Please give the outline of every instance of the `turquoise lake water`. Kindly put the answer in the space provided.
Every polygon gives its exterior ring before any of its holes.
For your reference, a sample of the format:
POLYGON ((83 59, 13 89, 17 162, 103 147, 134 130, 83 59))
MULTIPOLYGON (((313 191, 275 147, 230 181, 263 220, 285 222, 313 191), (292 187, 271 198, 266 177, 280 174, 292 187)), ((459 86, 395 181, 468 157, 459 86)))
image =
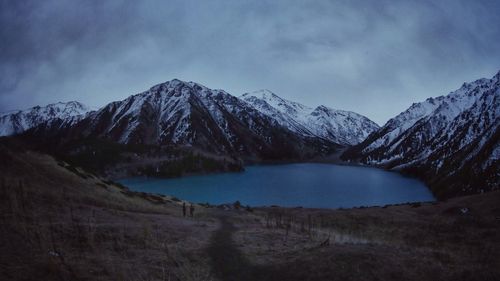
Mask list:
POLYGON ((135 191, 172 195, 179 198, 194 202, 216 204, 231 203, 239 200, 243 205, 258 206, 267 206, 274 205, 292 207, 303 207, 330 208, 384 205, 411 202, 434 201, 435 199, 427 187, 419 180, 403 176, 397 173, 374 168, 306 163, 299 164, 248 166, 244 172, 215 174, 169 179, 138 177, 125 179, 118 181, 135 191))

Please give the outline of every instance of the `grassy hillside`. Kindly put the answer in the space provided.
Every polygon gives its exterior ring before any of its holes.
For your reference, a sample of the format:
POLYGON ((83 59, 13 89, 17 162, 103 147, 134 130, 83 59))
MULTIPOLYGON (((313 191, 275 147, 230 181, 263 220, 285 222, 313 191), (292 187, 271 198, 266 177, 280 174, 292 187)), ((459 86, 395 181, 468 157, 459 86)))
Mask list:
POLYGON ((100 179, 80 169, 56 160, 49 156, 27 151, 15 150, 1 146, 0 151, 1 189, 0 211, 1 215, 0 248, 0 280, 198 280, 209 275, 208 259, 202 253, 210 238, 209 233, 216 228, 216 220, 209 217, 202 207, 196 206, 195 218, 182 218, 181 203, 177 198, 132 192, 122 187, 100 179))
POLYGON ((182 201, 168 196, 132 192, 123 187, 101 179, 77 167, 52 157, 10 145, 0 144, 0 280, 350 280, 500 280, 500 274, 500 191, 458 198, 439 203, 331 210, 292 208, 262 208, 225 210, 196 205, 194 218, 182 216, 182 201))
POLYGON ((41 141, 29 134, 0 139, 3 144, 10 145, 14 143, 22 143, 31 149, 52 155, 72 165, 81 167, 90 172, 108 178, 116 178, 138 176, 178 177, 195 173, 238 172, 243 170, 243 162, 236 157, 229 155, 222 156, 210 153, 191 147, 167 145, 122 144, 98 138, 87 138, 65 141, 45 140, 41 141))

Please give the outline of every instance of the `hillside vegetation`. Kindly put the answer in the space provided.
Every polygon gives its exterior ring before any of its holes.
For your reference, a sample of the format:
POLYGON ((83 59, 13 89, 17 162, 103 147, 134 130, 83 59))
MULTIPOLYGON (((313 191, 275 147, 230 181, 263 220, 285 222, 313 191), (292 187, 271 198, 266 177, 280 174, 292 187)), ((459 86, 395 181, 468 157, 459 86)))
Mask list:
POLYGON ((498 265, 500 261, 500 192, 451 199, 447 202, 333 210, 271 207, 263 208, 242 208, 238 203, 224 209, 206 205, 195 205, 194 217, 182 217, 182 200, 173 197, 132 192, 122 186, 101 179, 77 167, 47 155, 25 150, 19 146, 0 144, 0 199, 0 279, 7 280, 292 280, 498 280, 500 276, 498 265))

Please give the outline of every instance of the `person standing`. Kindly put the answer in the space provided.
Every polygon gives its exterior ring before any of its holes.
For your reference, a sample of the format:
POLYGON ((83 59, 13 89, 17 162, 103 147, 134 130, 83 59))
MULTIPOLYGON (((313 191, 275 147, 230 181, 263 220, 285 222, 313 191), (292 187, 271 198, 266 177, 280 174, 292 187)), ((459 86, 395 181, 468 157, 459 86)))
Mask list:
POLYGON ((190 216, 193 217, 194 215, 194 206, 191 202, 190 207, 190 216))
POLYGON ((186 204, 187 203, 183 202, 182 211, 183 209, 183 217, 186 217, 186 204))

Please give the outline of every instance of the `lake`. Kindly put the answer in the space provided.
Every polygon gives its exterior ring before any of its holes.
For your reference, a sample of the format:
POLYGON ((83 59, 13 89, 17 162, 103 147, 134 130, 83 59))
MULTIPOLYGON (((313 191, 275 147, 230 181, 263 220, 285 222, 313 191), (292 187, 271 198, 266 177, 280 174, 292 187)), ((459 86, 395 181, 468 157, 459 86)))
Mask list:
POLYGON ((139 177, 124 179, 119 182, 135 191, 164 194, 194 202, 215 204, 232 203, 238 200, 244 205, 257 206, 267 206, 274 205, 292 207, 300 206, 305 207, 330 208, 384 205, 411 202, 434 201, 435 199, 427 187, 419 180, 403 176, 397 173, 374 168, 326 164, 302 163, 302 164, 268 165, 248 166, 242 173, 226 173, 205 175, 168 179, 139 177))

